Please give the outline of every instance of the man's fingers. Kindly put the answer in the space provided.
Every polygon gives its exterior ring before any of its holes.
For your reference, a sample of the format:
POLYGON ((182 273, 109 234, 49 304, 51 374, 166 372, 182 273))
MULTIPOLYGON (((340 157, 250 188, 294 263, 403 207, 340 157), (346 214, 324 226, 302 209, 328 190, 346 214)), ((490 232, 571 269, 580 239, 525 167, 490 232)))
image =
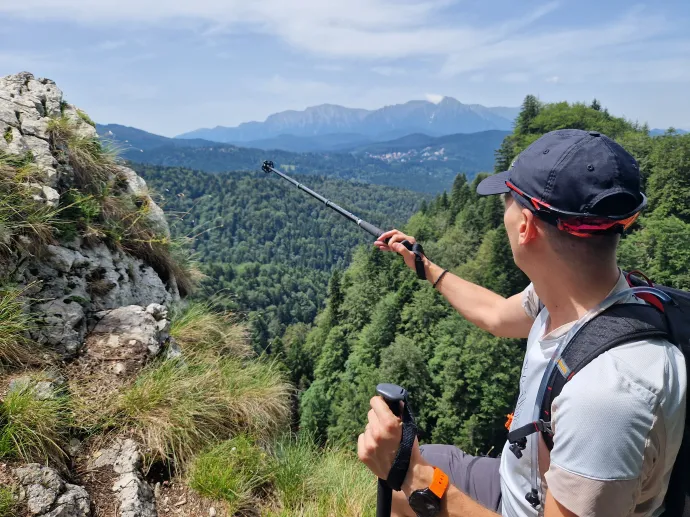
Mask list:
POLYGON ((379 425, 385 428, 385 430, 390 431, 398 427, 400 422, 400 419, 394 415, 383 398, 379 396, 375 396, 370 400, 371 409, 369 413, 373 412, 379 425))
POLYGON ((383 233, 377 240, 384 241, 397 233, 401 233, 397 229, 393 229, 383 233))

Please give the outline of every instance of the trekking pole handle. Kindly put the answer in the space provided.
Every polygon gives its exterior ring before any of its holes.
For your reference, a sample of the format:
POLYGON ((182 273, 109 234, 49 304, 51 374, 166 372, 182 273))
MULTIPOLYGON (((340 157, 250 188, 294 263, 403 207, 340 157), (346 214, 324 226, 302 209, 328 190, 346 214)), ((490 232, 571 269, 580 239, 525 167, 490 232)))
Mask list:
MULTIPOLYGON (((400 417, 402 408, 400 402, 405 402, 407 398, 407 391, 402 387, 392 384, 383 383, 376 386, 376 393, 382 397, 395 416, 400 417)), ((390 517, 392 504, 392 490, 385 480, 379 478, 378 482, 377 495, 376 517, 390 517)))

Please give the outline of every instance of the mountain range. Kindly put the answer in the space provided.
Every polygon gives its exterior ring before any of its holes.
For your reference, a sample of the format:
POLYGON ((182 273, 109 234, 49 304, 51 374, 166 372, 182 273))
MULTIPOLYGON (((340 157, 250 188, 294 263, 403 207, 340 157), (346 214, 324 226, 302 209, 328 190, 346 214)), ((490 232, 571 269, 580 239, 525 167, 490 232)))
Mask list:
POLYGON ((323 145, 308 149, 316 145, 311 141, 300 141, 303 150, 335 150, 340 145, 350 146, 373 141, 385 141, 416 133, 437 136, 460 133, 471 133, 492 130, 510 131, 520 108, 500 107, 489 107, 473 104, 464 104, 452 97, 445 97, 438 103, 421 100, 415 100, 374 110, 358 109, 329 104, 310 107, 302 111, 289 110, 271 115, 263 122, 247 122, 234 127, 203 128, 179 135, 177 139, 201 139, 260 148, 277 145, 274 139, 279 138, 278 145, 284 145, 282 141, 288 136, 303 138, 326 137, 326 147, 335 144, 336 148, 325 149, 323 145))
MULTIPOLYGON (((313 174, 376 184, 403 187, 420 192, 437 193, 449 188, 458 173, 464 173, 470 179, 480 172, 493 170, 494 153, 509 132, 495 130, 468 134, 458 134, 435 137, 423 134, 414 134, 390 141, 362 143, 333 152, 292 152, 281 150, 264 150, 196 139, 173 139, 125 126, 110 124, 96 126, 100 137, 114 145, 123 157, 133 162, 172 167, 182 167, 215 173, 238 171, 258 170, 264 160, 273 160, 277 166, 290 173, 313 174)), ((346 142, 340 140, 340 145, 345 146, 346 142)))

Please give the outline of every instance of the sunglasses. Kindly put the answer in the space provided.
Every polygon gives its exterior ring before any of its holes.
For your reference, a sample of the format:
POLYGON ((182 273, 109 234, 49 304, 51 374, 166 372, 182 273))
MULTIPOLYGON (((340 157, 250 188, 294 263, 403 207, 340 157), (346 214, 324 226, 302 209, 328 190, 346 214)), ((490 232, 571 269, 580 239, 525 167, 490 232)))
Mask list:
POLYGON ((505 185, 514 193, 526 201, 528 206, 534 207, 533 212, 548 223, 553 224, 559 229, 579 237, 586 237, 608 233, 621 233, 628 229, 638 218, 642 209, 646 208, 647 200, 642 193, 642 203, 633 211, 621 216, 599 216, 565 211, 553 208, 549 204, 535 198, 523 192, 508 180, 505 185))

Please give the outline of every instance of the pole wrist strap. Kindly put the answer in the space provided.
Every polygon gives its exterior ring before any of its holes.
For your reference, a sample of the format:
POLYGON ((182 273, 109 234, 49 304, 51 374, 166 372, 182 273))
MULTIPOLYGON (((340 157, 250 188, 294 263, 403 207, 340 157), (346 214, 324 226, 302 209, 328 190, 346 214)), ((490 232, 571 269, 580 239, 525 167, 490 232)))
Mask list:
POLYGON ((424 265, 424 251, 422 247, 419 243, 414 243, 411 250, 415 257, 415 267, 416 273, 419 279, 426 280, 426 275, 424 265))
POLYGON ((417 428, 415 420, 407 400, 405 402, 402 415, 402 422, 403 426, 402 433, 401 442, 386 481, 392 490, 400 491, 403 483, 406 477, 409 466, 411 454, 415 439, 417 435, 417 428))

